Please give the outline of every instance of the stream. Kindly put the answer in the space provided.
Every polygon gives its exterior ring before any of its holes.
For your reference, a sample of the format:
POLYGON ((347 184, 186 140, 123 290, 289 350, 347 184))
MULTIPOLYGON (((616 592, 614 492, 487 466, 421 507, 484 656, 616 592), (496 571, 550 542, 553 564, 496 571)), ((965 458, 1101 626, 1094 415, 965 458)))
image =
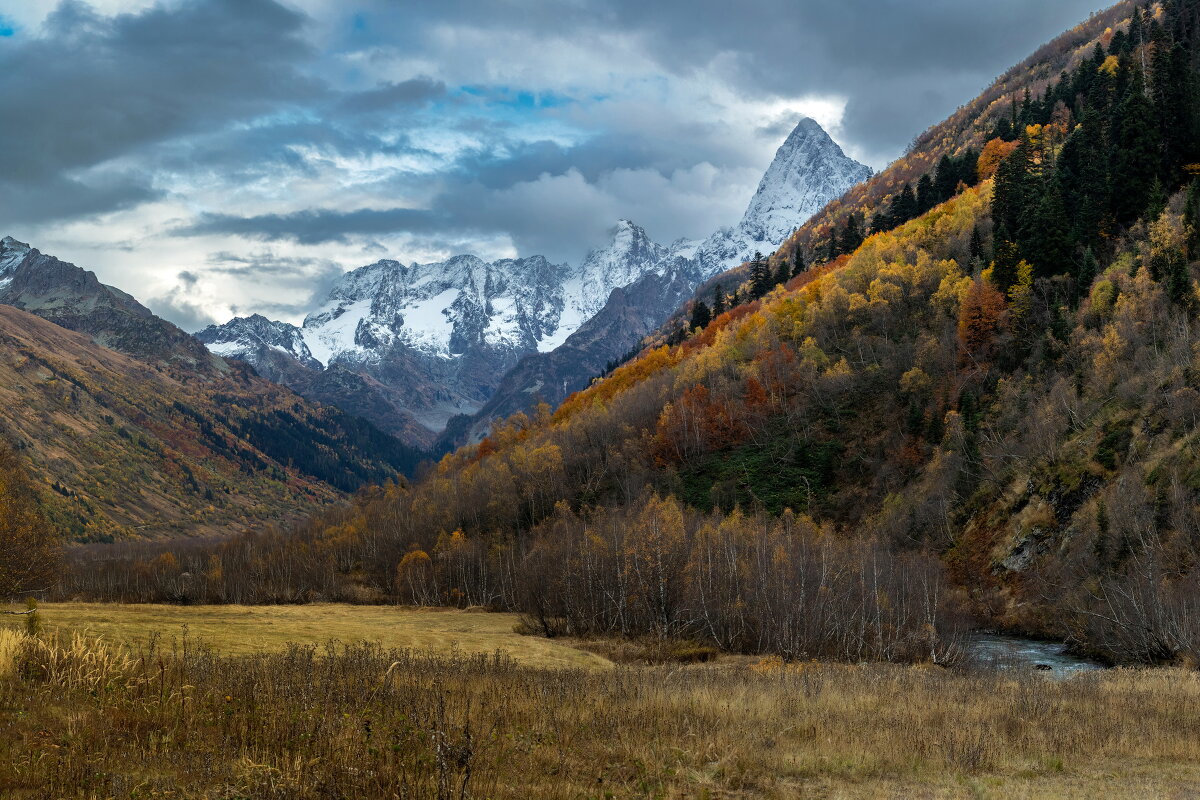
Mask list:
POLYGON ((979 633, 972 635, 968 649, 973 662, 982 666, 998 669, 1038 669, 1053 677, 1063 679, 1079 672, 1105 669, 1104 665, 1098 662, 1068 654, 1064 644, 996 634, 979 633))

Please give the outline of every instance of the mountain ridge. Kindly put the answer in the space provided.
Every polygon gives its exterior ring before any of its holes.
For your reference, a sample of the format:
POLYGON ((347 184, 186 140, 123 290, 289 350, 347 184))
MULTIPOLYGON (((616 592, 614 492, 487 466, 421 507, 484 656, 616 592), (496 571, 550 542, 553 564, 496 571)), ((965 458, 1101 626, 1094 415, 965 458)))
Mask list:
MULTIPOLYGON (((642 227, 627 219, 617 220, 607 246, 590 251, 578 268, 552 263, 540 256, 487 262, 473 255, 455 256, 440 263, 407 265, 387 259, 350 271, 335 285, 323 306, 306 317, 294 348, 280 347, 281 338, 292 331, 279 322, 271 342, 262 337, 259 322, 245 317, 208 327, 196 335, 216 352, 245 360, 305 395, 317 381, 310 372, 280 365, 280 354, 291 355, 308 371, 304 350, 325 368, 335 363, 370 378, 374 400, 343 401, 372 410, 371 421, 394 433, 416 437, 425 446, 439 438, 443 448, 467 427, 477 436, 497 417, 532 407, 537 399, 555 403, 582 387, 607 362, 626 352, 682 302, 681 281, 693 287, 715 274, 750 259, 757 250, 771 251, 808 217, 854 183, 870 177, 872 170, 850 159, 816 122, 804 117, 778 149, 740 221, 701 240, 679 240, 668 246, 653 241, 642 227), (574 338, 569 358, 547 356, 570 341, 612 301, 614 292, 637 284, 640 295, 633 313, 626 293, 604 320, 605 335, 574 338)), ((339 403, 335 393, 322 398, 339 403)))
POLYGON ((72 538, 91 541, 179 534, 216 535, 297 518, 363 485, 414 471, 422 455, 335 407, 313 403, 257 374, 241 361, 227 362, 173 324, 154 315, 131 295, 100 283, 93 274, 6 236, 0 242, 0 435, 11 441, 37 478, 38 491, 54 524, 72 538))

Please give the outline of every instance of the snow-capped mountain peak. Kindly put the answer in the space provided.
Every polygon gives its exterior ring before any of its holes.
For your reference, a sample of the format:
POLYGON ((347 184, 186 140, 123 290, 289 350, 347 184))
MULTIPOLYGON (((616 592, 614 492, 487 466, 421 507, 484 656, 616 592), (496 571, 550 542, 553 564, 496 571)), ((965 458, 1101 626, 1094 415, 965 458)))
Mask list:
POLYGON ((799 226, 852 186, 870 177, 872 170, 848 157, 816 121, 806 117, 800 121, 777 151, 738 225, 718 230, 700 243, 678 242, 671 248, 676 254, 694 259, 699 273, 705 279, 750 260, 755 252, 772 253, 799 226))
POLYGON ((27 244, 20 242, 9 236, 5 236, 0 242, 0 289, 11 282, 15 268, 31 251, 31 247, 27 244))
POLYGON ((613 289, 629 285, 644 275, 661 270, 661 264, 668 254, 668 249, 652 241, 643 228, 626 219, 620 219, 612 231, 612 239, 609 247, 592 250, 585 259, 578 271, 580 280, 577 296, 571 298, 578 309, 586 315, 584 319, 593 315, 604 305, 613 289))
POLYGON ((851 186, 871 177, 873 170, 848 157, 821 126, 810 118, 803 118, 777 151, 737 229, 758 241, 779 245, 802 223, 851 186))
POLYGON ((305 366, 318 369, 323 366, 312 355, 305 343, 300 329, 287 323, 270 320, 258 313, 247 317, 235 318, 222 325, 212 325, 196 334, 209 350, 223 357, 253 361, 262 347, 291 356, 305 366))
POLYGON ((542 256, 486 262, 474 255, 459 255, 442 262, 406 265, 386 259, 347 273, 332 289, 324 306, 306 317, 301 333, 315 358, 324 363, 371 363, 396 346, 409 347, 429 357, 448 359, 459 356, 474 344, 516 351, 533 349, 544 336, 558 328, 562 307, 561 287, 569 268, 553 264, 542 256))
POLYGON ((625 218, 617 221, 607 246, 591 251, 576 269, 538 256, 488 262, 472 254, 426 264, 381 260, 346 273, 299 328, 258 318, 239 319, 201 332, 200 337, 218 354, 240 358, 312 392, 311 376, 290 379, 278 362, 282 351, 327 375, 356 373, 371 380, 337 385, 339 391, 386 391, 387 403, 378 403, 365 395, 320 395, 373 413, 373 420, 387 428, 398 408, 430 433, 441 430, 453 414, 472 414, 493 396, 504 377, 523 357, 553 352, 579 331, 595 364, 570 356, 568 373, 533 386, 516 390, 523 402, 539 396, 558 399, 610 359, 621 354, 668 315, 701 281, 750 259, 756 251, 772 253, 793 229, 872 171, 849 159, 815 122, 803 119, 778 151, 739 225, 719 230, 702 241, 678 240, 668 248, 653 241, 642 228, 625 218), (604 325, 584 327, 603 310, 607 315, 604 325), (636 286, 636 301, 618 290, 636 286))

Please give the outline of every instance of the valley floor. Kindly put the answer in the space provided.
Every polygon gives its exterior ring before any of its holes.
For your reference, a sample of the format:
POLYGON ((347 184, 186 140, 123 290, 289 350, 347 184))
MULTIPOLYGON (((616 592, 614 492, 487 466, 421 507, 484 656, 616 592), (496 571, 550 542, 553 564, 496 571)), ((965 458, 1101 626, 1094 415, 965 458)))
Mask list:
POLYGON ((600 668, 612 666, 606 659, 557 641, 515 633, 520 618, 515 614, 435 608, 325 604, 272 606, 69 603, 45 603, 39 611, 48 634, 78 632, 110 642, 144 647, 152 636, 159 637, 159 646, 169 650, 186 636, 226 655, 244 655, 283 649, 288 643, 307 644, 370 642, 386 648, 403 648, 449 652, 455 649, 465 654, 491 653, 498 649, 506 650, 522 666, 549 668, 600 668))
POLYGON ((43 608, 47 632, 35 643, 12 629, 0 630, 0 796, 19 798, 171 797, 176 798, 696 798, 989 798, 1194 797, 1200 789, 1200 674, 1184 670, 1100 670, 1060 681, 1032 672, 990 672, 886 665, 786 664, 769 658, 686 666, 615 666, 574 646, 513 634, 514 616, 338 606, 226 609, 58 604, 43 608), (189 625, 185 656, 181 625, 189 625))

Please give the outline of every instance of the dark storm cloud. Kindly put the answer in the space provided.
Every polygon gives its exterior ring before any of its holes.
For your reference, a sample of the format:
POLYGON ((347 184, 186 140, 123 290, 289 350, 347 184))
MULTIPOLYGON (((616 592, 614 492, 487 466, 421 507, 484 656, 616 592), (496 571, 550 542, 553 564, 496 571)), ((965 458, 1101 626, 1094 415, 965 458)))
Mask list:
MULTIPOLYGON (((321 78, 320 55, 304 37, 312 20, 274 0, 192 0, 106 18, 78 0, 65 0, 47 19, 39 36, 8 38, 0 49, 0 106, 21 111, 0 128, 0 213, 18 221, 50 220, 123 208, 155 197, 153 170, 207 167, 244 180, 307 167, 290 145, 314 145, 345 154, 411 152, 395 116, 451 97, 443 75, 421 75, 355 92, 330 90, 321 78), (136 152, 147 162, 118 178, 88 175, 96 164, 136 152), (392 114, 378 131, 352 123, 354 116, 392 114), (273 115, 276 119, 231 129, 230 123, 273 115)), ((626 36, 668 74, 687 76, 721 55, 722 78, 752 97, 840 94, 848 98, 841 139, 879 164, 896 155, 915 135, 972 96, 995 75, 1097 7, 1097 0, 1003 0, 967 4, 957 0, 845 0, 836 3, 759 0, 733 4, 718 0, 581 0, 573 3, 466 0, 426 3, 361 0, 355 26, 341 45, 349 52, 413 54, 450 71, 470 71, 464 59, 487 61, 489 51, 442 51, 432 32, 456 26, 485 30, 498 47, 511 36, 571 40, 585 53, 601 34, 626 36)), ((736 147, 713 153, 713 139, 606 131, 599 119, 592 136, 572 147, 550 141, 505 143, 502 123, 480 117, 476 122, 505 146, 469 154, 452 170, 490 191, 575 168, 591 183, 612 169, 654 168, 665 174, 706 160, 723 167, 737 161, 736 147)), ((484 87, 481 102, 519 103, 522 87, 484 87)), ((774 125, 783 136, 790 121, 774 125)))
POLYGON ((452 222, 436 212, 418 209, 396 208, 383 210, 367 209, 346 212, 324 209, 307 210, 290 214, 272 214, 247 217, 218 214, 204 214, 193 224, 177 229, 176 234, 184 236, 217 235, 234 235, 262 241, 291 241, 303 244, 315 244, 327 242, 346 242, 351 235, 377 235, 387 233, 425 233, 443 231, 452 226, 452 222))
POLYGON ((10 224, 30 224, 113 211, 133 207, 160 196, 150 183, 149 175, 139 172, 126 172, 121 174, 96 176, 86 182, 62 175, 48 175, 44 179, 30 182, 14 181, 0 173, 0 219, 10 224))
POLYGON ((371 90, 347 94, 339 104, 341 109, 353 113, 367 113, 379 111, 389 111, 408 106, 422 105, 436 99, 446 97, 446 87, 444 83, 427 77, 419 77, 397 83, 388 83, 371 90))
MULTIPOLYGON (((89 194, 90 177, 83 173, 91 167, 162 141, 220 127, 233 120, 250 118, 292 102, 322 97, 322 85, 300 74, 295 65, 310 58, 313 51, 299 36, 305 17, 271 0, 206 0, 173 7, 157 6, 141 13, 102 17, 81 1, 69 0, 60 4, 45 22, 40 37, 13 37, 0 46, 0 107, 5 108, 6 122, 0 129, 0 176, 8 192, 24 193, 72 178, 89 194)), ((43 219, 69 216, 104 209, 105 186, 92 191, 92 202, 81 202, 62 192, 58 209, 51 202, 40 212, 43 219)), ((130 180, 121 192, 107 186, 108 209, 148 196, 150 179, 130 180)))
POLYGON ((495 2, 491 0, 455 0, 434 4, 402 4, 376 0, 367 15, 382 47, 418 51, 429 44, 421 39, 422 32, 454 20, 489 32, 498 40, 507 32, 569 39, 586 51, 601 33, 635 36, 643 52, 656 60, 665 73, 680 76, 701 69, 719 54, 730 62, 726 77, 747 95, 794 97, 809 93, 840 94, 848 98, 842 139, 878 160, 893 158, 917 134, 978 94, 992 79, 1045 42, 1110 4, 1101 0, 994 0, 984 3, 941 0, 747 0, 735 4, 722 0, 584 0, 568 5, 555 2, 495 2))

